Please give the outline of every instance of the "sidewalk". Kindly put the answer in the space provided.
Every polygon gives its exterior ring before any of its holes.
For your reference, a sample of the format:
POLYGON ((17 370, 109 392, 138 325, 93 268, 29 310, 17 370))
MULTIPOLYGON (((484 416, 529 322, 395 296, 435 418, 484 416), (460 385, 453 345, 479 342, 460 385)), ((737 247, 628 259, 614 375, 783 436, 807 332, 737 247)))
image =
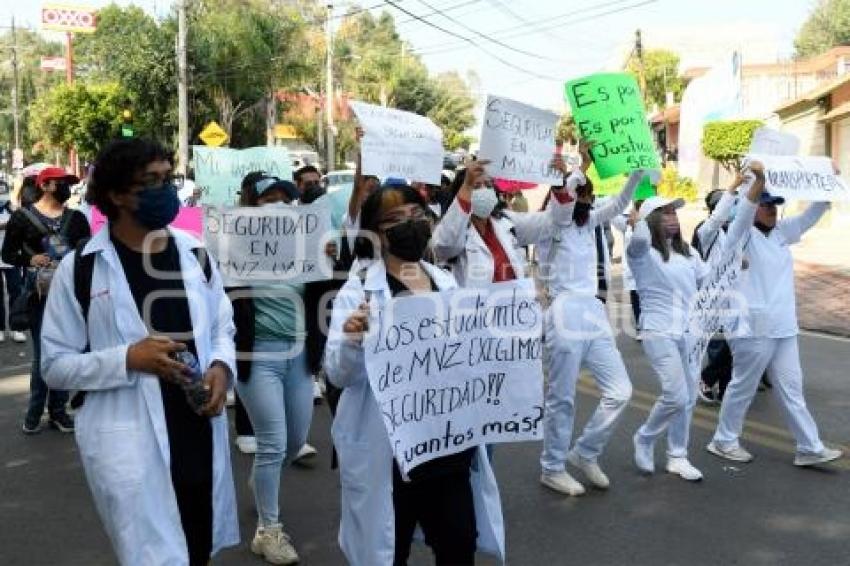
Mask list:
POLYGON ((844 336, 850 336, 850 269, 846 269, 809 263, 797 260, 795 264, 798 318, 801 328, 844 336))

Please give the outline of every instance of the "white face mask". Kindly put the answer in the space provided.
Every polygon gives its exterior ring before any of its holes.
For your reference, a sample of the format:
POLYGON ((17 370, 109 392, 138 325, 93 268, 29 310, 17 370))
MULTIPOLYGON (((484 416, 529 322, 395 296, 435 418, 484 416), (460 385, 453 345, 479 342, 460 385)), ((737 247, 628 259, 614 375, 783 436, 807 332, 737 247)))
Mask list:
POLYGON ((490 216, 498 203, 498 197, 494 189, 490 188, 480 188, 472 191, 471 204, 471 210, 473 215, 479 218, 486 218, 490 216))
POLYGON ((273 201, 275 202, 270 202, 262 204, 260 208, 287 208, 292 205, 283 201, 273 201))

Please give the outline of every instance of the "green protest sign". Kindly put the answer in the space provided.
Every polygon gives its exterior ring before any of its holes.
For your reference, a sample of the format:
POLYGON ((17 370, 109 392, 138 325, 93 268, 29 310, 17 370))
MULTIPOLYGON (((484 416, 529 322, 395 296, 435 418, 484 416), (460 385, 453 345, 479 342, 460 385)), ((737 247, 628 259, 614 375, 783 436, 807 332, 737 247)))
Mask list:
MULTIPOLYGON (((659 169, 659 160, 646 118, 641 92, 633 76, 625 73, 602 73, 570 81, 566 85, 566 97, 571 107, 575 123, 580 137, 596 143, 590 151, 600 179, 606 179, 626 173, 638 168, 650 168, 659 169)), ((639 187, 635 198, 643 198, 654 193, 650 184, 645 179, 639 187)))
POLYGON ((217 147, 193 146, 193 157, 196 186, 201 189, 201 203, 207 205, 234 205, 237 201, 242 179, 249 172, 260 171, 285 180, 292 180, 292 170, 290 157, 287 148, 278 146, 268 147, 255 147, 241 150, 217 147))

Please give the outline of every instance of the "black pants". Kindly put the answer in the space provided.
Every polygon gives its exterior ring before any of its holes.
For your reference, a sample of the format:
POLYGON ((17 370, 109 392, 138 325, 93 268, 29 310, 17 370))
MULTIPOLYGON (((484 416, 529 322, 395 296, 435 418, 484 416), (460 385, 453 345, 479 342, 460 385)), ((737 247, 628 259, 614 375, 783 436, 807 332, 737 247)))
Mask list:
POLYGON ((630 301, 634 318, 635 328, 637 329, 639 324, 640 314, 641 311, 640 306, 640 302, 639 293, 635 290, 630 290, 630 301))
POLYGON ((254 436, 254 431, 250 419, 238 393, 239 392, 235 392, 235 428, 237 436, 254 436))
POLYGON ((721 397, 732 378, 732 372, 733 360, 731 350, 727 342, 723 337, 711 339, 708 345, 706 354, 707 360, 707 365, 702 371, 701 377, 703 382, 710 387, 718 383, 721 397))
POLYGON ((454 566, 473 565, 477 542, 476 518, 469 469, 410 482, 403 481, 396 465, 393 465, 393 501, 395 517, 395 566, 406 566, 414 533, 417 523, 421 526, 427 545, 433 550, 436 566, 454 566))

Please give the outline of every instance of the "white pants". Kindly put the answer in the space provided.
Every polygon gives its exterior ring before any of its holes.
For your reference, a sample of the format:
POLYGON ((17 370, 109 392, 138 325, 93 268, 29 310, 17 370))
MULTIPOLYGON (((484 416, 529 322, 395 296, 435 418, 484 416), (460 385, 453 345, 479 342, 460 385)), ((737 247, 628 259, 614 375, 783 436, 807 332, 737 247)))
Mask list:
POLYGON ((825 449, 819 437, 817 427, 806 405, 803 393, 803 377, 800 363, 797 336, 783 338, 741 338, 729 340, 733 356, 733 372, 732 379, 725 392, 720 412, 718 426, 714 436, 715 443, 726 449, 737 447, 747 411, 755 395, 762 375, 766 370, 774 386, 773 390, 785 410, 785 415, 788 426, 795 438, 798 453, 820 453, 825 449))
POLYGON ((673 338, 645 333, 642 341, 642 345, 653 369, 659 379, 662 392, 650 412, 648 419, 638 431, 641 440, 646 443, 652 443, 667 430, 668 457, 687 457, 690 425, 697 395, 697 375, 690 368, 688 362, 688 348, 684 338, 673 338))
POLYGON ((600 403, 575 444, 575 452, 584 459, 595 461, 602 452, 612 433, 615 424, 631 397, 632 387, 620 354, 616 346, 603 304, 593 297, 579 298, 557 298, 546 314, 546 339, 548 382, 545 398, 544 431, 544 446, 540 464, 546 472, 563 471, 572 436, 575 412, 574 407, 577 381, 582 366, 590 370, 601 393, 600 403))

